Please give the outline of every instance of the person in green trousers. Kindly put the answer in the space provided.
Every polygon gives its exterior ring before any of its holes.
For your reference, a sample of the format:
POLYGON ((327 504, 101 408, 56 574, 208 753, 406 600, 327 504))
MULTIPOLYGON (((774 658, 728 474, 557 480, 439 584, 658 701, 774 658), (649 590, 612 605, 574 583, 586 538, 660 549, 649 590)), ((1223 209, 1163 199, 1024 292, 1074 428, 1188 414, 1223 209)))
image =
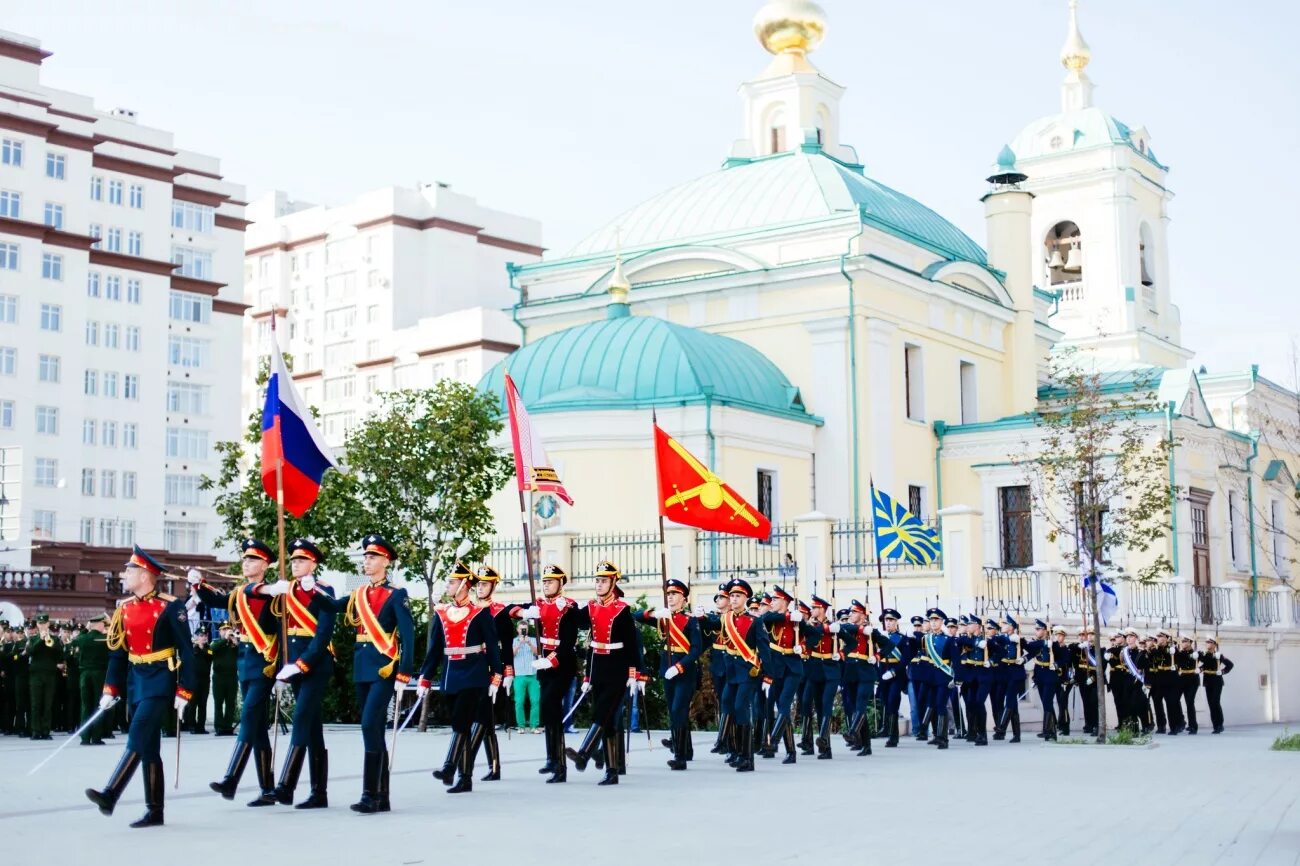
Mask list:
POLYGON ((56 683, 61 675, 60 667, 64 658, 64 648, 62 642, 51 632, 48 614, 42 613, 36 616, 37 633, 28 639, 27 646, 32 722, 32 740, 51 740, 51 721, 56 683))
POLYGON ((533 663, 539 656, 536 638, 528 636, 528 623, 520 623, 517 630, 517 637, 513 640, 515 724, 522 729, 539 729, 540 697, 540 685, 534 672, 533 663), (525 721, 525 707, 526 701, 529 713, 527 725, 525 721))
POLYGON ((238 719, 238 659, 239 643, 229 622, 224 622, 219 629, 219 638, 211 644, 211 687, 214 704, 214 727, 216 736, 233 736, 238 719))
MULTIPOLYGON (((106 677, 108 654, 106 635, 107 615, 101 614, 88 620, 87 629, 73 640, 71 650, 77 657, 79 664, 79 675, 78 688, 82 712, 81 721, 82 725, 97 710, 106 677)), ((104 745, 104 737, 111 727, 111 714, 105 714, 96 724, 81 733, 81 745, 104 745)))

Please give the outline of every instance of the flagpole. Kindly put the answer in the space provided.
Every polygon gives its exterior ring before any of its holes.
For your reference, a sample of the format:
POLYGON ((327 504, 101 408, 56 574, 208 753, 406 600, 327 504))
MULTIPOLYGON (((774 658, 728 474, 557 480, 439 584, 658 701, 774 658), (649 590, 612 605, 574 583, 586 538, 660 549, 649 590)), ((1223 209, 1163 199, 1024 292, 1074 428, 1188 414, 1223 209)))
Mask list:
MULTIPOLYGON (((277 430, 277 435, 281 436, 281 443, 278 451, 275 469, 276 489, 278 557, 278 579, 287 581, 285 554, 285 520, 283 474, 284 453, 282 430, 277 430)), ((284 660, 287 656, 284 609, 278 617, 279 648, 276 654, 277 680, 273 685, 273 697, 275 704, 275 713, 273 723, 273 744, 271 760, 274 768, 280 722, 280 694, 278 676, 279 669, 285 664, 284 660)), ((275 333, 275 316, 273 311, 271 326, 273 349, 278 355, 279 351, 275 333)))
POLYGON ((876 505, 875 506, 876 499, 874 485, 873 477, 870 481, 873 545, 875 554, 877 574, 877 582, 882 615, 885 604, 883 592, 883 568, 880 556, 878 543, 875 535, 876 531, 875 515, 876 505))
MULTIPOLYGON (((668 606, 667 598, 668 580, 666 561, 666 548, 664 524, 664 519, 662 511, 662 503, 658 503, 656 509, 658 513, 658 529, 661 566, 661 583, 664 607, 668 606)), ((657 411, 652 406, 652 426, 657 427, 657 411)), ((652 442, 654 433, 652 429, 652 442)))

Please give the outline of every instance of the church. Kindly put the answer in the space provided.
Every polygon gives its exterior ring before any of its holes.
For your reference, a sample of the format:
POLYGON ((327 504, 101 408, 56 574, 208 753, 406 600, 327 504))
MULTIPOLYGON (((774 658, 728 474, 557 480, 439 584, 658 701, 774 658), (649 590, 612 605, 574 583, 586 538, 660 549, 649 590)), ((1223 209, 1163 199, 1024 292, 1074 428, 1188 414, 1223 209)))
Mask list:
MULTIPOLYGON (((1036 440, 1035 411, 1049 395, 1049 358, 1073 346, 1118 391, 1150 381, 1166 411, 1150 421, 1150 435, 1176 441, 1169 468, 1173 514, 1163 551, 1175 567, 1156 589, 1120 593, 1125 616, 1168 624, 1294 625, 1300 608, 1289 582, 1295 570, 1300 437, 1295 394, 1252 370, 1207 375, 1180 341, 1180 316, 1169 277, 1169 174, 1144 127, 1115 118, 1093 102, 1089 48, 1070 2, 1059 111, 1033 120, 1002 142, 991 142, 984 239, 978 241, 920 202, 869 177, 853 145, 840 139, 841 86, 816 67, 811 56, 827 34, 827 16, 815 2, 768 2, 753 21, 768 66, 740 87, 742 136, 722 153, 718 168, 634 205, 561 254, 509 269, 523 345, 486 374, 479 387, 500 395, 509 371, 576 506, 535 496, 531 512, 540 556, 570 563, 579 576, 587 558, 624 553, 627 570, 653 588, 659 572, 651 417, 773 521, 773 540, 746 548, 669 527, 669 571, 702 586, 739 571, 775 583, 789 554, 809 582, 875 597, 870 488, 873 482, 926 521, 942 523, 946 561, 922 569, 892 566, 886 584, 899 604, 915 606, 937 597, 973 607, 1001 580, 1029 581, 1016 609, 1031 610, 1073 592, 1062 548, 1033 515, 1023 473, 1010 459, 1036 440)), ((508 572, 519 571, 519 503, 512 487, 493 500, 501 537, 493 550, 508 572)), ((1131 573, 1143 564, 1116 550, 1109 569, 1131 573)))

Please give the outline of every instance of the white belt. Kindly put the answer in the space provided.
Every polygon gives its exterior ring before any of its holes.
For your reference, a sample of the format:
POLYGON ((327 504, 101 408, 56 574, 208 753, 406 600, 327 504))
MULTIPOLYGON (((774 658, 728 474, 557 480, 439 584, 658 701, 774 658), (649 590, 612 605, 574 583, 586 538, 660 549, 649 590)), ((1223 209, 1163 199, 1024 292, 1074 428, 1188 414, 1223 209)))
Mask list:
POLYGON ((485 651, 485 644, 478 644, 478 645, 463 647, 444 647, 444 653, 448 656, 463 656, 476 654, 485 651))
POLYGON ((592 641, 590 645, 592 649, 601 650, 609 650, 620 649, 624 647, 624 643, 622 642, 606 643, 596 642, 592 641))
POLYGON ((542 645, 555 647, 560 645, 561 641, 557 638, 552 638, 542 637, 540 640, 542 645))

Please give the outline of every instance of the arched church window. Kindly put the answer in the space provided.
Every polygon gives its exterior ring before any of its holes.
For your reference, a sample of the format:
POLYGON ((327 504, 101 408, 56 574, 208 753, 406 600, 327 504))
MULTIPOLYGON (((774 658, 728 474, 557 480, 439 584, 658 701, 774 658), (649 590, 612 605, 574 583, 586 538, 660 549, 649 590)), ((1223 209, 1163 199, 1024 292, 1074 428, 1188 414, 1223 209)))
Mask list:
POLYGON ((1157 294, 1154 278, 1156 272, 1154 254, 1155 249, 1152 235, 1149 225, 1144 223, 1140 226, 1139 235, 1139 250, 1140 280, 1142 288, 1142 295, 1146 308, 1153 313, 1157 311, 1157 294))
MULTIPOLYGON (((1081 233, 1077 225, 1071 221, 1063 221, 1056 224, 1048 233, 1044 242, 1045 264, 1048 284, 1054 286, 1080 283, 1083 279, 1083 260, 1081 240, 1081 233)), ((1077 300, 1067 292, 1064 300, 1077 300)))
POLYGON ((775 154, 785 151, 785 131, 784 127, 773 126, 770 130, 770 153, 775 154))
POLYGON ((820 126, 815 129, 816 137, 816 142, 820 147, 824 142, 823 135, 823 131, 820 126))

